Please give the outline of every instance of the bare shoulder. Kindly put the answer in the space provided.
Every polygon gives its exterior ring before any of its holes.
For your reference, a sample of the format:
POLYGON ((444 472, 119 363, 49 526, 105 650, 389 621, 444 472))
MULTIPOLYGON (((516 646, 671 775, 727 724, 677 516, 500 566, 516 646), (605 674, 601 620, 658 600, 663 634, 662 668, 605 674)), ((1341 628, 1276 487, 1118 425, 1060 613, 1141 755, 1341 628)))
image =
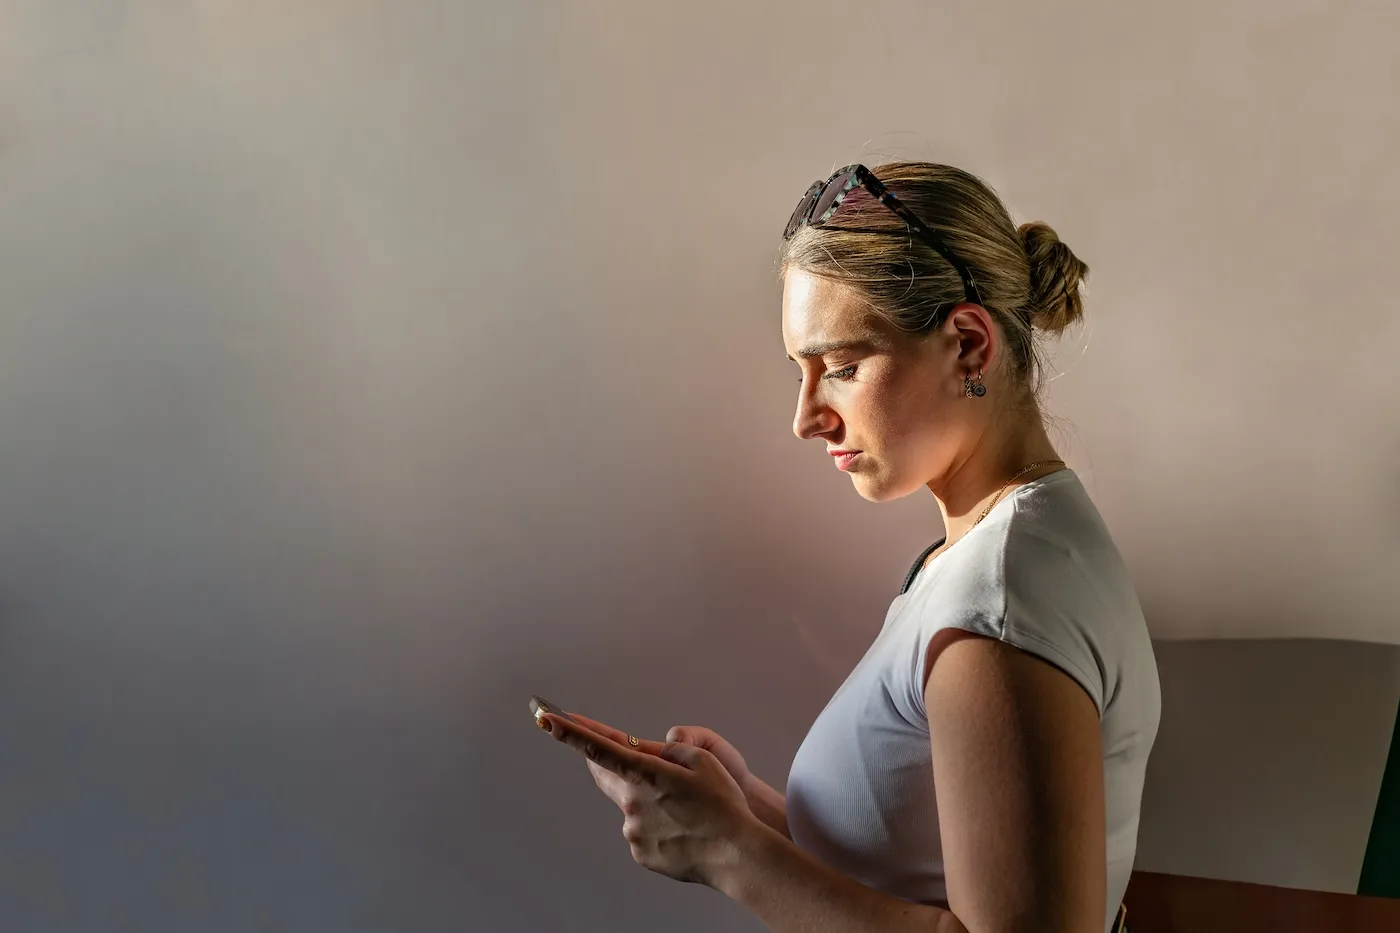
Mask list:
POLYGON ((993 638, 963 633, 949 638, 933 660, 924 692, 950 909, 970 930, 1088 930, 1103 926, 1106 868, 1102 758, 1097 707, 1077 681, 1045 660, 993 638), (1031 918, 1041 925, 1024 926, 1031 918))
POLYGON ((925 690, 926 707, 933 716, 935 707, 967 713, 969 707, 1019 698, 1054 704, 1065 712, 1087 711, 1097 733, 1098 713, 1094 701, 1076 680, 1050 662, 997 639, 965 631, 949 629, 938 633, 929 641, 926 668, 927 676, 925 690))

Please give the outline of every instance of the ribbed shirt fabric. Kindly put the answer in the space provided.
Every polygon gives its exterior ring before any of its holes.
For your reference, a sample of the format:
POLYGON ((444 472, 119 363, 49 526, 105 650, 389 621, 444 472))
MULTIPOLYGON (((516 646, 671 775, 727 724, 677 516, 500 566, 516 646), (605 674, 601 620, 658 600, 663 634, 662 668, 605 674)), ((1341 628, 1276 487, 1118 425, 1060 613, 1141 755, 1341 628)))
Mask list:
POLYGON ((933 634, 950 627, 994 637, 1049 662, 1076 680, 1094 701, 1100 715, 1106 812, 1107 880, 1105 930, 1113 923, 1134 863, 1145 769, 1160 720, 1160 693, 1156 663, 1145 620, 1126 567, 1100 515, 1076 474, 1066 468, 1014 489, 967 535, 923 567, 936 544, 920 555, 891 604, 879 635, 812 725, 793 762, 786 789, 788 825, 795 843, 840 871, 868 885, 910 901, 947 905, 924 690, 926 649, 933 634))

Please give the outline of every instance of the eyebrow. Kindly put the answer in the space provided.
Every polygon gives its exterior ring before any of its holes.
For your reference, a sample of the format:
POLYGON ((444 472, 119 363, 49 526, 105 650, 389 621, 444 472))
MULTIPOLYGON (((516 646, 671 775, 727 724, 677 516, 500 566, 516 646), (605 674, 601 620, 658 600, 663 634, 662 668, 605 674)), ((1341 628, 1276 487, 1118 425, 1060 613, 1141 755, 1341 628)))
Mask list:
MULTIPOLYGON (((881 349, 885 346, 885 342, 876 336, 866 336, 858 338, 821 343, 806 347, 797 351, 797 356, 805 359, 818 358, 833 353, 852 350, 869 351, 881 349)), ((787 354, 786 359, 793 362, 797 362, 793 356, 787 354)))

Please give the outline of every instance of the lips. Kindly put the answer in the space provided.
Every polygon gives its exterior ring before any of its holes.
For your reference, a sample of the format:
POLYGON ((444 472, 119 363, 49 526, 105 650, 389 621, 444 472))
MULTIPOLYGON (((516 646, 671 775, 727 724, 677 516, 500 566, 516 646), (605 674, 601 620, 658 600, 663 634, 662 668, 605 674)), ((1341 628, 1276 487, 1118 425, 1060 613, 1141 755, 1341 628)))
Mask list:
POLYGON ((848 471, 853 463, 860 455, 862 451, 832 450, 828 452, 834 457, 836 467, 840 470, 844 471, 848 471))

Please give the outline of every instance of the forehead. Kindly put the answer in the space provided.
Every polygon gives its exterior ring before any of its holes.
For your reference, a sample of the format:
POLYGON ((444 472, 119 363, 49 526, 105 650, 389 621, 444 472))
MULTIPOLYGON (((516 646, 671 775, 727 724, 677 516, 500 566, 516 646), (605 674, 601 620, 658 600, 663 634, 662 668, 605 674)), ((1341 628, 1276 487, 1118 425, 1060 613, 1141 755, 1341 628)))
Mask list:
POLYGON ((876 315, 853 289, 841 282, 797 270, 787 270, 783 282, 782 319, 783 338, 789 355, 795 355, 806 347, 843 341, 858 340, 884 341, 889 339, 889 325, 876 315))

